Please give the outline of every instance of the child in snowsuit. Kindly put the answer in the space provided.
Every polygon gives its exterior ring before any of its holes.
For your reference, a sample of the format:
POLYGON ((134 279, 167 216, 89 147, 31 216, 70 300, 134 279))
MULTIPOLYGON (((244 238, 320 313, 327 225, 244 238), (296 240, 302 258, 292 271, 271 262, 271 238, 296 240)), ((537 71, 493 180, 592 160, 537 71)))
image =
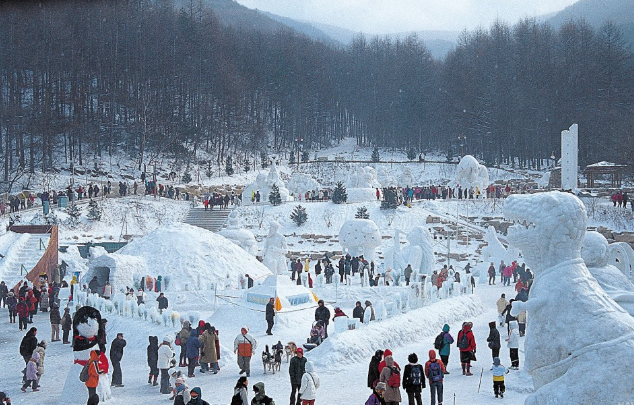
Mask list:
POLYGON ((493 376, 493 386, 496 399, 497 397, 504 398, 505 386, 504 382, 505 380, 505 374, 509 373, 508 369, 502 365, 501 365, 499 357, 495 357, 493 361, 493 366, 492 370, 493 376))
POLYGON ((38 369, 37 362, 39 359, 39 354, 36 352, 34 352, 30 360, 27 364, 26 369, 26 381, 23 385, 21 389, 24 392, 26 392, 27 387, 32 386, 33 391, 39 391, 37 382, 38 378, 38 369))

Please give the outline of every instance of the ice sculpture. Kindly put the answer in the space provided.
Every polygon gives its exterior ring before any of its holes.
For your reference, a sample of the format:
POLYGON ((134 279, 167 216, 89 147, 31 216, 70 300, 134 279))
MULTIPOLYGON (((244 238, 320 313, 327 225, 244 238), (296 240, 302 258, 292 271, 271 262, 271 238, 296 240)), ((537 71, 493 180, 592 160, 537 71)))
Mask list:
POLYGON ((272 221, 269 227, 269 233, 266 238, 264 248, 264 253, 263 264, 270 269, 273 274, 280 275, 287 274, 288 264, 287 266, 286 257, 288 250, 286 239, 279 231, 279 223, 272 221))
POLYGON ((229 215, 227 222, 227 227, 224 229, 218 232, 218 234, 226 238, 242 248, 251 255, 256 256, 258 251, 257 242, 252 232, 239 226, 236 210, 229 215))
POLYGON ((339 243, 345 250, 353 256, 363 255, 366 260, 370 261, 373 259, 375 248, 381 245, 381 235, 376 225, 372 220, 366 219, 352 219, 345 222, 342 226, 339 233, 339 243))
POLYGON ((431 274, 435 263, 435 258, 432 246, 433 244, 430 233, 427 229, 421 226, 419 226, 412 229, 407 236, 409 244, 406 248, 403 249, 407 263, 412 265, 413 269, 419 274, 431 274))
POLYGON ((515 316, 526 309, 530 315, 525 342, 525 365, 532 377, 535 390, 525 401, 525 405, 551 405, 569 403, 583 404, 614 403, 630 401, 632 397, 632 379, 622 366, 634 363, 634 323, 629 315, 604 291, 590 274, 581 256, 581 248, 586 230, 587 216, 583 203, 571 193, 550 192, 533 195, 513 195, 506 200, 503 210, 506 217, 518 223, 508 229, 508 241, 521 250, 527 264, 535 273, 535 280, 531 287, 530 298, 526 303, 516 301, 511 312, 515 316))
POLYGON ((608 263, 609 255, 609 244, 605 237, 599 233, 594 231, 588 231, 585 236, 581 252, 581 255, 589 271, 595 278, 603 289, 613 300, 627 311, 630 315, 634 316, 634 286, 620 270, 614 266, 608 263))
POLYGON ((457 167, 455 181, 458 184, 464 187, 479 187, 482 192, 489 184, 489 177, 487 168, 479 163, 472 155, 465 155, 460 161, 457 167))

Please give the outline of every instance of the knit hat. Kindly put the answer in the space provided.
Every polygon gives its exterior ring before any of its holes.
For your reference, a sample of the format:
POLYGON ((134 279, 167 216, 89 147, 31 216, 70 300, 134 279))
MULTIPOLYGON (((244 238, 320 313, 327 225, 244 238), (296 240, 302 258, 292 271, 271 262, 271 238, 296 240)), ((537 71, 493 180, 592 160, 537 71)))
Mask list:
POLYGON ((384 382, 378 382, 376 385, 375 390, 381 390, 385 391, 386 389, 386 383, 384 382))
POLYGON ((493 364, 496 366, 499 366, 500 365, 500 361, 499 357, 495 357, 493 360, 493 364))
POLYGON ((168 335, 167 335, 163 338, 163 342, 167 342, 165 343, 171 344, 172 342, 172 338, 168 335))
POLYGON ((300 353, 303 354, 303 349, 301 348, 297 348, 296 351, 296 353, 300 353))

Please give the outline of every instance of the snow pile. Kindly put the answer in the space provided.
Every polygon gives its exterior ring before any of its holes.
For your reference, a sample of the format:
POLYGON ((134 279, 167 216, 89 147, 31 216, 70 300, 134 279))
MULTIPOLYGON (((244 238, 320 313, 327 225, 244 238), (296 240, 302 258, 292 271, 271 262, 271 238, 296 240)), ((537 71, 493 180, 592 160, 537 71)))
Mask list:
POLYGON ((0 252, 4 257, 0 263, 0 279, 5 280, 11 287, 21 279, 20 275, 16 273, 16 267, 18 273, 20 270, 20 259, 19 254, 21 250, 27 243, 31 236, 27 234, 20 234, 12 232, 8 232, 1 237, 0 238, 0 252), (11 280, 7 278, 12 277, 11 280))
POLYGON ((339 234, 339 242, 345 251, 349 253, 353 256, 358 256, 363 255, 365 259, 369 261, 373 259, 375 248, 381 245, 381 235, 376 225, 372 220, 366 219, 352 219, 345 222, 341 228, 339 234))
POLYGON ((204 289, 212 284, 232 286, 237 286, 239 276, 246 272, 255 279, 268 275, 270 271, 253 257, 224 237, 203 229, 186 224, 176 224, 159 228, 142 238, 134 240, 115 254, 135 256, 145 258, 149 275, 155 276, 162 275, 170 290, 181 290, 185 288, 185 283, 196 284, 199 289, 204 289))
POLYGON ((251 255, 256 256, 258 252, 257 242, 252 232, 246 229, 240 227, 237 217, 237 211, 233 211, 228 218, 226 228, 217 233, 239 246, 251 255))
POLYGON ((321 189, 321 186, 318 181, 314 179, 311 175, 302 173, 294 173, 290 179, 287 185, 288 190, 295 195, 304 194, 306 191, 317 190, 321 189))
MULTIPOLYGON (((346 364, 350 362, 366 361, 379 349, 400 347, 412 342, 420 342, 422 338, 436 335, 442 328, 444 324, 462 321, 476 316, 483 312, 484 308, 480 298, 474 295, 468 295, 435 303, 429 306, 411 311, 405 314, 395 316, 382 321, 371 322, 360 329, 336 334, 328 338, 319 346, 308 353, 307 357, 321 368, 327 369, 338 368, 340 364, 346 364)), ((375 310, 378 317, 382 311, 378 306, 375 310)))

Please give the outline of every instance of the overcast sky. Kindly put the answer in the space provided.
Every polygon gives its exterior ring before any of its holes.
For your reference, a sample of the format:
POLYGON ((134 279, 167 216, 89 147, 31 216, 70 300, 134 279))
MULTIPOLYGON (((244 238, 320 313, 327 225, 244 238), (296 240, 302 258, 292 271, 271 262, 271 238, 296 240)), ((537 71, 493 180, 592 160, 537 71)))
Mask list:
POLYGON ((425 30, 446 30, 459 31, 466 28, 471 29, 481 26, 486 28, 498 18, 513 24, 523 17, 532 17, 558 11, 576 2, 578 0, 236 0, 245 6, 300 20, 314 21, 338 26, 352 30, 372 34, 379 34, 425 30))

